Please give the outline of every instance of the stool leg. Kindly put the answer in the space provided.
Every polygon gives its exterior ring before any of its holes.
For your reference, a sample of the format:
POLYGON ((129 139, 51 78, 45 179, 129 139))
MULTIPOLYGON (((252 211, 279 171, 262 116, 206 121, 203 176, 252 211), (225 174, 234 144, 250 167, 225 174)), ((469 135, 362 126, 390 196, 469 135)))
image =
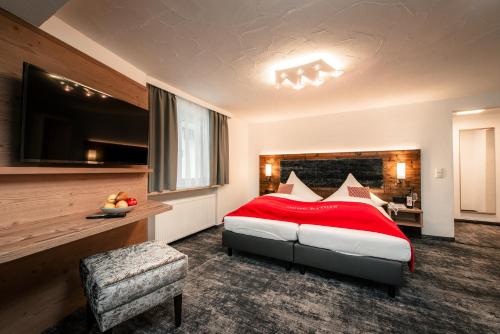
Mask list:
POLYGON ((92 329, 95 319, 94 321, 94 316, 90 307, 89 303, 87 301, 86 308, 86 322, 87 330, 88 330, 92 329))
POLYGON ((174 306, 175 322, 175 326, 178 327, 181 325, 182 317, 182 294, 180 294, 174 297, 174 306))

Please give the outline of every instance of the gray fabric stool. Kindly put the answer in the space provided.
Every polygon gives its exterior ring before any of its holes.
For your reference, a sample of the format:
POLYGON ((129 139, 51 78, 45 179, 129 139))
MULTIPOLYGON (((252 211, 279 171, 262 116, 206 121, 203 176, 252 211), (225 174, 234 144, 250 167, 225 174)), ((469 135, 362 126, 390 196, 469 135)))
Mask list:
POLYGON ((182 307, 182 293, 187 273, 188 257, 161 241, 149 241, 139 244, 94 255, 80 261, 80 273, 87 301, 88 316, 91 321, 95 318, 101 331, 105 331, 120 323, 146 311, 170 298, 174 298, 175 325, 180 327, 182 307))

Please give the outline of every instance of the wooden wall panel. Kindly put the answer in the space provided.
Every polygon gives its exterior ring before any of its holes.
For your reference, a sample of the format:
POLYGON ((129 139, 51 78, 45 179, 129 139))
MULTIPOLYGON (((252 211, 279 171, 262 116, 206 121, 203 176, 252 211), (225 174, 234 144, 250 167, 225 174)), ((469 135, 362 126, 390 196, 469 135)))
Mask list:
POLYGON ((50 72, 59 74, 139 106, 147 110, 147 91, 145 87, 46 33, 37 28, 30 25, 0 9, 0 144, 0 166, 16 164, 18 155, 18 134, 21 99, 21 89, 23 62, 32 63, 50 72))
MULTIPOLYGON (((143 222, 133 224, 18 260, 0 265, 0 291, 2 298, 0 309, 0 332, 13 333, 40 332, 84 304, 77 272, 80 258, 97 252, 147 240, 147 225, 143 222)), ((147 91, 145 87, 35 27, 0 9, 0 167, 21 165, 18 161, 22 74, 23 62, 28 62, 50 71, 75 80, 141 107, 147 109, 147 91)), ((123 189, 144 202, 147 196, 147 174, 81 174, 68 175, 0 175, 0 206, 1 214, 0 227, 12 224, 25 224, 28 229, 31 221, 97 209, 105 199, 106 195, 123 189)))
POLYGON ((120 191, 125 191, 132 196, 137 198, 139 202, 145 202, 147 198, 147 174, 143 173, 136 174, 98 174, 40 175, 0 175, 0 205, 2 212, 2 218, 0 222, 0 227, 15 224, 28 224, 33 221, 80 212, 87 212, 98 209, 105 201, 108 195, 120 191))
MULTIPOLYGON (((398 196, 408 193, 410 188, 421 197, 421 175, 420 150, 399 150, 395 151, 378 151, 356 152, 328 153, 315 153, 293 154, 271 155, 261 155, 259 161, 259 168, 260 182, 259 186, 261 195, 269 192, 276 191, 279 185, 280 179, 280 160, 313 160, 332 159, 351 158, 355 159, 372 158, 380 158, 383 160, 384 178, 384 184, 382 188, 371 190, 380 197, 386 200, 391 200, 393 196, 398 196), (396 175, 396 162, 406 162, 406 179, 401 184, 397 182, 396 175), (272 163, 272 176, 269 180, 265 175, 265 163, 272 163)), ((322 197, 326 197, 332 194, 338 188, 329 187, 325 188, 311 188, 322 197)))
POLYGON ((0 265, 0 294, 2 298, 0 305, 0 333, 39 333, 76 309, 84 305, 85 300, 79 277, 79 260, 87 256, 101 252, 145 241, 147 237, 147 220, 127 225, 107 232, 83 239, 17 260, 0 265))

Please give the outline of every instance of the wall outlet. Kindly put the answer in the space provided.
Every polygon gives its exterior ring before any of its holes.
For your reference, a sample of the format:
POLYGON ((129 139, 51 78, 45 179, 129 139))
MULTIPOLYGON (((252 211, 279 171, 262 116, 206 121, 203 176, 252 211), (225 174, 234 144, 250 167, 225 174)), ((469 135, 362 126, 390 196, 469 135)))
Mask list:
POLYGON ((435 178, 440 179, 444 178, 444 169, 442 168, 435 168, 435 178))

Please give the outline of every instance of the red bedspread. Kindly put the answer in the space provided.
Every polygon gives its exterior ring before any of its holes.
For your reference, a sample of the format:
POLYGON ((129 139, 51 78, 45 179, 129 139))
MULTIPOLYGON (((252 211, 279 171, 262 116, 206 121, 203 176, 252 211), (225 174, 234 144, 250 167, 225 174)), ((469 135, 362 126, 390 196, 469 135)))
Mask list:
POLYGON ((396 237, 406 240, 410 244, 411 250, 411 259, 409 263, 410 270, 414 271, 414 255, 413 248, 410 241, 401 231, 393 221, 385 216, 376 208, 369 204, 353 202, 304 202, 269 196, 260 196, 225 216, 237 216, 250 217, 303 224, 317 225, 333 227, 367 231, 379 233, 396 237))

